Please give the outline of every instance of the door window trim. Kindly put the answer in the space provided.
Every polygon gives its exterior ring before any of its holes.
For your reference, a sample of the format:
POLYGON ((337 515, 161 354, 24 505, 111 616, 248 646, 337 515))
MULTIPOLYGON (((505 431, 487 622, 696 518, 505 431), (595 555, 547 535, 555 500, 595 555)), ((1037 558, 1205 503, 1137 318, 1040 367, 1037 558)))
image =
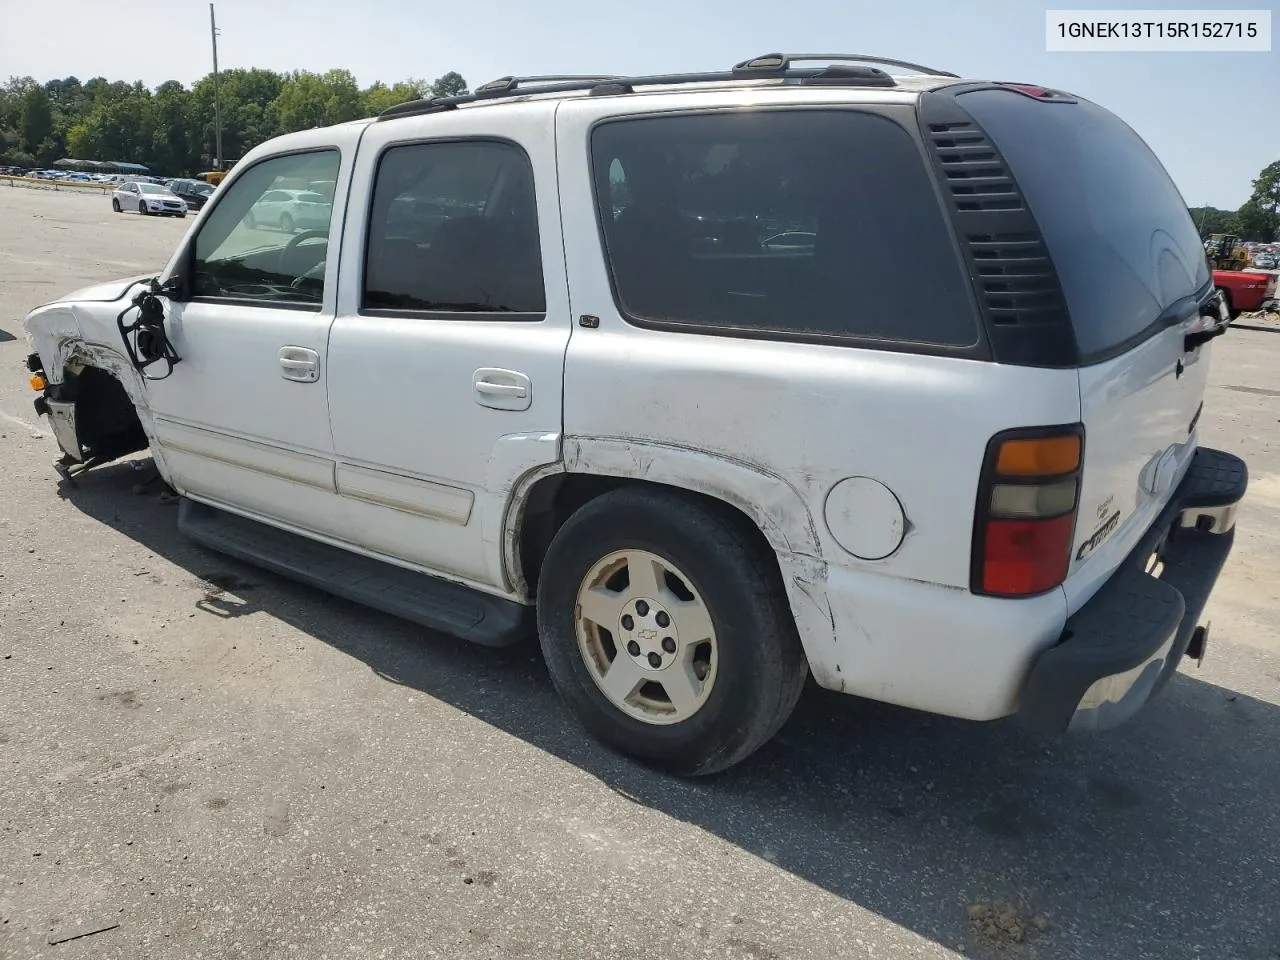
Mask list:
MULTIPOLYGON (((240 306, 317 313, 324 313, 324 292, 320 302, 278 301, 239 297, 194 296, 191 292, 194 281, 196 242, 218 205, 225 201, 236 181, 262 164, 287 157, 334 152, 338 158, 338 168, 335 176, 341 181, 343 165, 347 158, 339 144, 323 144, 281 151, 265 156, 247 165, 237 164, 231 176, 225 179, 219 186, 225 185, 225 189, 217 189, 209 194, 201 213, 202 219, 198 227, 190 236, 182 253, 181 302, 213 304, 223 306, 240 306)), ((341 244, 333 245, 335 220, 345 220, 345 211, 332 210, 330 221, 328 242, 337 250, 341 244)), ((323 290, 327 290, 331 281, 331 273, 326 269, 323 290)), ((337 269, 337 257, 333 257, 335 268, 332 282, 336 283, 337 269)))
POLYGON ((363 213, 356 314, 364 317, 418 319, 452 321, 480 321, 491 324, 505 322, 534 323, 546 320, 547 311, 516 312, 504 311, 460 311, 364 307, 364 299, 374 202, 376 198, 377 178, 386 154, 394 149, 410 146, 430 146, 454 144, 492 143, 516 148, 528 164, 533 184, 535 218, 539 243, 539 267, 542 278, 545 303, 546 277, 541 212, 537 197, 537 170, 526 148, 516 140, 496 135, 452 135, 439 137, 410 137, 385 143, 378 150, 372 162, 372 173, 366 208, 363 213))
POLYGON ((756 104, 749 107, 731 106, 698 107, 679 110, 648 111, 597 118, 586 131, 586 151, 593 211, 596 221, 599 253, 616 312, 630 326, 667 332, 741 339, 828 345, 859 349, 872 349, 911 354, 990 361, 992 354, 979 307, 968 280, 968 267, 943 195, 931 171, 931 159, 911 105, 817 103, 787 104, 756 104), (938 209, 942 227, 966 284, 965 305, 973 321, 974 343, 954 344, 872 337, 855 334, 831 334, 750 327, 732 327, 641 318, 624 309, 615 278, 605 233, 604 204, 609 201, 607 176, 602 194, 593 149, 594 132, 604 125, 639 120, 694 116, 741 116, 745 113, 800 113, 805 112, 842 112, 874 115, 894 124, 908 136, 920 160, 922 173, 938 209))

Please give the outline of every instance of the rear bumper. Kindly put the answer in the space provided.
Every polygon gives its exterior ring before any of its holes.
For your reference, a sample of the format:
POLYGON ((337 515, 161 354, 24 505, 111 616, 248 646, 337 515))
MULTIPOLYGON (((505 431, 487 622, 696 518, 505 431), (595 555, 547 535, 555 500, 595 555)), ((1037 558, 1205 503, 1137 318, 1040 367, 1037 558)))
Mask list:
POLYGON ((1145 536, 1097 593, 1068 621, 1059 642, 1036 658, 1021 692, 1018 716, 1027 726, 1046 733, 1105 730, 1133 717, 1174 670, 1191 643, 1200 615, 1232 547, 1236 508, 1247 487, 1247 467, 1242 459, 1221 451, 1198 449, 1183 481, 1145 536), (1160 568, 1149 574, 1153 558, 1158 558, 1160 568))

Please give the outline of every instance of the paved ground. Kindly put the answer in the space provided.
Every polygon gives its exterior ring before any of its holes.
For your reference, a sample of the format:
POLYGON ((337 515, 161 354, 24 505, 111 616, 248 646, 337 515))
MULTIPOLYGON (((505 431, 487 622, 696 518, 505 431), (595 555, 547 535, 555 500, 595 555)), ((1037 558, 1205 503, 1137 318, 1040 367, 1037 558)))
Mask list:
POLYGON ((1210 607, 1215 643, 1202 671, 1190 666, 1136 722, 1101 738, 1044 743, 1006 724, 968 725, 813 691, 777 741, 729 775, 690 784, 652 774, 585 741, 556 700, 535 648, 495 653, 443 638, 223 559, 177 536, 174 509, 133 493, 129 464, 102 469, 71 490, 56 483, 53 439, 31 413, 19 319, 28 307, 85 283, 158 268, 189 223, 111 215, 107 199, 0 188, 0 331, 0 406, 0 958, 639 957, 809 958, 813 957, 1280 958, 1280 598, 1275 560, 1280 556, 1280 335, 1236 330, 1217 345, 1203 439, 1249 457, 1254 477, 1233 557, 1210 607), (999 949, 1000 932, 969 917, 994 900, 1011 903, 1027 943, 999 949), (51 947, 46 941, 111 924, 117 929, 51 947))

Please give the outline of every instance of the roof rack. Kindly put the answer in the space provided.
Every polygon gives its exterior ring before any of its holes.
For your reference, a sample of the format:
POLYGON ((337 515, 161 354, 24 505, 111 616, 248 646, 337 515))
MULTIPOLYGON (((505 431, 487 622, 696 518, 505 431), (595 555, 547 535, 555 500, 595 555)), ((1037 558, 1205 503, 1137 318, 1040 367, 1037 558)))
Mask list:
POLYGON ((378 121, 451 110, 460 105, 522 95, 579 92, 607 95, 631 93, 636 87, 674 85, 690 83, 718 83, 756 79, 784 79, 806 84, 891 87, 897 85, 892 77, 873 64, 898 66, 931 76, 955 78, 956 74, 940 71, 903 61, 861 55, 791 54, 774 53, 761 56, 736 64, 731 71, 655 75, 635 77, 587 75, 504 77, 484 84, 471 93, 448 97, 427 98, 395 105, 378 114, 378 121), (793 62, 836 61, 827 67, 796 68, 793 62))
POLYGON ((789 70, 794 62, 836 62, 874 64, 900 67, 930 76, 957 78, 956 74, 905 61, 868 55, 852 54, 795 54, 769 53, 740 62, 733 67, 734 71, 741 73, 772 73, 789 70))
POLYGON ((585 82, 600 83, 619 80, 617 76, 593 75, 549 75, 547 76, 531 76, 525 77, 505 76, 481 85, 475 89, 474 93, 478 94, 489 93, 506 93, 527 85, 581 81, 585 82))

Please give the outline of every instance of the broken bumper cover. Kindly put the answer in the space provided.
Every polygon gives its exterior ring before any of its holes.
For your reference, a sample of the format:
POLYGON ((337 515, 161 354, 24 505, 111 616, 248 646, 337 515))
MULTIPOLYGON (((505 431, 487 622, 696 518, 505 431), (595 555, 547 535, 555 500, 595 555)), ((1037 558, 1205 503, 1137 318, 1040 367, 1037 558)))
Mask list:
POLYGON ((1162 677, 1172 673, 1191 642, 1200 616, 1233 544, 1236 508, 1247 487, 1247 467, 1242 459, 1224 452, 1201 448, 1166 508, 1140 542, 1102 588, 1068 621, 1060 642, 1037 657, 1021 692, 1018 719, 1033 729, 1047 733, 1106 730, 1132 717, 1159 687, 1162 677), (1157 576, 1147 571, 1154 556, 1162 564, 1157 576))

